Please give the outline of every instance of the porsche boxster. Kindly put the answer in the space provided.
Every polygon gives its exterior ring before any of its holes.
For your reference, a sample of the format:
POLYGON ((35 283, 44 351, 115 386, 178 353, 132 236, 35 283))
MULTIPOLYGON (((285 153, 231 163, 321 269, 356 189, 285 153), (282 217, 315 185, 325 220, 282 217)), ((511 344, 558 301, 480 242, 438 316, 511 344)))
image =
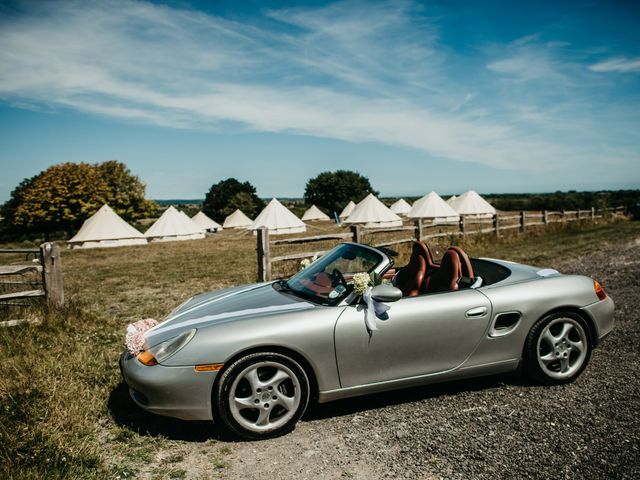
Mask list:
POLYGON ((408 265, 393 269, 393 251, 352 243, 341 243, 289 279, 235 287, 194 296, 175 309, 167 318, 146 332, 142 352, 124 352, 120 359, 121 370, 135 404, 151 412, 183 419, 216 421, 241 438, 266 439, 291 431, 311 402, 326 402, 342 398, 439 382, 520 370, 535 381, 548 385, 573 382, 587 366, 593 349, 614 329, 614 303, 594 279, 490 258, 469 258, 460 247, 449 248, 439 262, 435 262, 426 244, 415 241, 408 265), (367 290, 368 297, 354 287, 354 275, 367 272, 378 284, 367 290), (372 304, 385 304, 391 309, 377 316, 370 308, 372 304))

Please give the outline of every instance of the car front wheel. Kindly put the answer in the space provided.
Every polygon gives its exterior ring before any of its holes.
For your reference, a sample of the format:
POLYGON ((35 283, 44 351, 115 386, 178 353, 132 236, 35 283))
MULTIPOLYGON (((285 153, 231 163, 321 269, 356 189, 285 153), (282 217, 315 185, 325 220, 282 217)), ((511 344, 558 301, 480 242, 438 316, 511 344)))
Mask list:
POLYGON ((243 438, 255 440, 275 437, 291 431, 306 409, 310 398, 309 381, 304 369, 292 358, 275 352, 249 354, 234 362, 221 376, 214 401, 219 418, 230 431, 243 438))
POLYGON ((587 366, 591 355, 591 343, 588 326, 582 317, 572 312, 558 312, 544 317, 534 324, 527 338, 524 353, 524 364, 526 373, 535 380, 549 385, 569 383, 577 378, 587 366))

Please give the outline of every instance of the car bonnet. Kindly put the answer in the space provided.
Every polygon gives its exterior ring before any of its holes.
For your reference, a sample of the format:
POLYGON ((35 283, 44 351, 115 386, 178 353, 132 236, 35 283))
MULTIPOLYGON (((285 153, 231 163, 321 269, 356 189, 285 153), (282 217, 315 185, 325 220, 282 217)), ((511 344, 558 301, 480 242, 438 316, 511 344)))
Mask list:
POLYGON ((265 283, 239 287, 197 296, 191 299, 174 311, 166 320, 147 332, 146 337, 146 349, 180 333, 185 330, 252 316, 252 317, 277 314, 282 312, 314 308, 313 304, 290 295, 279 292, 274 289, 271 283, 265 283))

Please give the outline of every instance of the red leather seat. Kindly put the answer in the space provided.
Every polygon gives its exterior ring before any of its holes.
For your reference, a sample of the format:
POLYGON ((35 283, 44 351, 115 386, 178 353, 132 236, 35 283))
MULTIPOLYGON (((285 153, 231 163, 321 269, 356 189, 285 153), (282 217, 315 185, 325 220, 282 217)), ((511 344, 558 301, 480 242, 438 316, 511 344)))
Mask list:
POLYGON ((306 288, 310 290, 315 293, 323 296, 328 294, 333 288, 331 279, 327 273, 323 272, 318 272, 313 278, 312 280, 302 279, 301 284, 306 288))
POLYGON ((472 266, 468 256, 464 250, 458 246, 449 247, 450 250, 454 250, 458 255, 461 263, 461 268, 462 276, 469 278, 474 278, 474 274, 472 266))
POLYGON ((424 281, 427 269, 427 264, 424 245, 419 242, 413 242, 412 253, 408 264, 398 271, 395 278, 395 286, 401 290, 404 297, 413 297, 425 292, 424 281))
POLYGON ((462 269, 459 255, 454 249, 448 249, 445 253, 439 266, 438 270, 426 279, 426 293, 433 293, 459 290, 458 282, 462 274, 462 269))
POLYGON ((433 257, 429 248, 426 242, 418 242, 423 248, 424 253, 426 262, 427 264, 427 274, 438 269, 440 265, 436 263, 433 259, 433 257))

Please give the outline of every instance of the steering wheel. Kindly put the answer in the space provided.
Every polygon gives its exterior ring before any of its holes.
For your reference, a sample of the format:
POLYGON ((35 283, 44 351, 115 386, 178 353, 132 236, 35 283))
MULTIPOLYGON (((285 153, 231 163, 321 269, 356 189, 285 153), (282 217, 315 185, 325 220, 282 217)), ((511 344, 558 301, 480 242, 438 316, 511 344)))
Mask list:
POLYGON ((346 288, 347 284, 345 279, 341 272, 337 269, 334 268, 330 275, 332 286, 335 287, 341 284, 346 288))

